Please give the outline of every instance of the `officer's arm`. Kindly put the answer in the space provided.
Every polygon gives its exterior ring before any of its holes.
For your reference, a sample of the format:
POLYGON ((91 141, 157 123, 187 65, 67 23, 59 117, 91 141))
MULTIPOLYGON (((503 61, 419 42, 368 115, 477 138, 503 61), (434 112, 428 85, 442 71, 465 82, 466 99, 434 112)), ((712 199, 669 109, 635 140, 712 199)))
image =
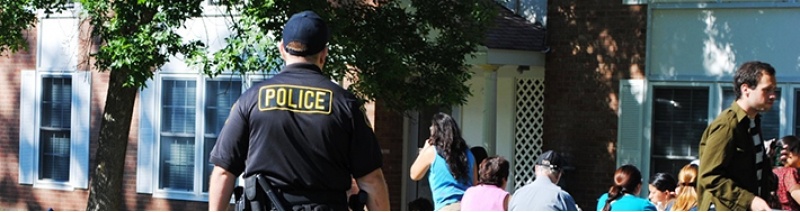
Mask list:
POLYGON ((386 211, 390 210, 390 204, 388 194, 388 190, 383 173, 381 168, 378 168, 368 174, 363 176, 356 179, 359 188, 367 193, 369 197, 366 204, 367 208, 371 211, 386 211))
POLYGON ((215 166, 212 172, 210 177, 209 194, 209 211, 216 211, 227 210, 229 205, 230 199, 233 189, 236 178, 236 176, 219 166, 215 166))

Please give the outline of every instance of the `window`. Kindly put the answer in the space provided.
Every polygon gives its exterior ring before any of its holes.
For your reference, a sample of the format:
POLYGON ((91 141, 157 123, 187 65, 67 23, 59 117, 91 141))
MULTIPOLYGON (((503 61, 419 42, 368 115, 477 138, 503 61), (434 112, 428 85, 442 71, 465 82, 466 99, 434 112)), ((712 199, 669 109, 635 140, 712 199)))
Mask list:
POLYGON ((69 182, 70 134, 71 86, 71 79, 67 78, 47 76, 42 79, 42 89, 40 107, 41 111, 40 116, 40 130, 39 143, 41 147, 39 154, 39 180, 49 179, 58 182, 69 182))
POLYGON ((651 140, 651 173, 662 172, 677 174, 683 166, 696 158, 698 154, 699 141, 708 123, 709 115, 709 87, 655 87, 653 91, 652 135, 651 140))
POLYGON ((243 91, 243 83, 240 78, 231 76, 220 76, 215 79, 206 79, 193 74, 162 74, 156 77, 155 84, 142 91, 142 114, 140 130, 140 147, 138 164, 144 164, 137 171, 137 191, 144 193, 152 193, 156 196, 174 199, 204 201, 207 197, 209 178, 213 165, 208 162, 210 152, 227 117, 233 104, 243 91), (148 181, 146 174, 151 173, 155 182, 148 181), (147 113, 148 107, 154 110, 147 113), (154 153, 147 153, 149 148, 154 153))
POLYGON ((32 184, 36 187, 67 190, 78 188, 88 188, 89 133, 90 85, 91 80, 89 72, 60 72, 38 71, 23 71, 22 76, 20 100, 20 167, 20 184, 32 184))
MULTIPOLYGON (((677 174, 680 168, 698 157, 700 140, 707 126, 718 116, 721 111, 728 108, 736 100, 729 82, 648 82, 644 80, 626 80, 620 82, 620 115, 618 129, 617 165, 632 164, 641 168, 645 179, 658 172, 677 174)), ((771 109, 761 113, 762 135, 764 139, 779 138, 786 135, 795 134, 800 131, 799 114, 796 110, 800 110, 800 85, 778 84, 775 101, 771 109), (791 95, 781 91, 792 90, 791 95)))

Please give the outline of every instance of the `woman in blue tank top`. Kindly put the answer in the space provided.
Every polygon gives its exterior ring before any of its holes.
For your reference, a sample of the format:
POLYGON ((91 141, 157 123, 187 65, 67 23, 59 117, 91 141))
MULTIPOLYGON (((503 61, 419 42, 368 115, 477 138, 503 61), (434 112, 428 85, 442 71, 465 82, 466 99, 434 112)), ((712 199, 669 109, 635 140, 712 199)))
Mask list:
POLYGON ((614 178, 614 184, 609 188, 609 192, 601 196, 598 200, 597 211, 655 211, 658 209, 649 200, 636 196, 641 192, 642 182, 642 176, 640 170, 632 165, 623 165, 615 171, 614 178))
POLYGON ((431 189, 435 210, 460 210, 460 201, 466 189, 475 184, 476 184, 476 177, 475 160, 466 143, 461 136, 461 132, 457 124, 453 118, 447 114, 439 112, 433 116, 431 131, 431 136, 426 141, 417 158, 411 167, 410 172, 411 179, 417 181, 422 179, 430 169, 430 173, 428 178, 431 189))

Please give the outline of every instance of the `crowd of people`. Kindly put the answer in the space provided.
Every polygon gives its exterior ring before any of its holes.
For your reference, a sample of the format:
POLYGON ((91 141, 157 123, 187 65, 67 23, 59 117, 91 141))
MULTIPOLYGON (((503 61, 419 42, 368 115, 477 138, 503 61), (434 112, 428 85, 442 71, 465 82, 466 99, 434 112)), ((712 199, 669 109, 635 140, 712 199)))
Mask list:
MULTIPOLYGON (((382 154, 376 138, 362 110, 363 104, 350 92, 329 80, 322 72, 328 52, 329 30, 324 20, 311 10, 294 14, 286 23, 278 49, 286 65, 280 73, 244 92, 232 108, 209 159, 214 165, 209 182, 209 210, 227 210, 232 192, 237 197, 235 206, 238 210, 389 210, 388 189, 382 171, 382 154), (293 95, 309 104, 301 106, 286 103, 293 95), (243 187, 236 187, 235 181, 240 175, 245 177, 243 187)), ((800 190, 798 169, 800 165, 800 138, 788 136, 772 142, 763 142, 759 113, 770 109, 776 97, 775 69, 768 63, 753 61, 742 64, 736 71, 733 82, 736 100, 706 128, 699 143, 699 163, 686 164, 674 178, 674 173, 656 173, 648 183, 649 198, 640 198, 643 185, 642 172, 634 165, 623 165, 615 171, 607 193, 601 194, 597 200, 596 211, 635 210, 640 211, 743 210, 800 210, 800 190), (782 166, 773 168, 774 160, 781 161, 782 166)), ((488 156, 484 148, 468 146, 456 121, 447 113, 435 113, 431 121, 430 134, 410 168, 410 179, 421 180, 427 176, 433 200, 417 199, 409 204, 409 210, 457 210, 529 211, 580 210, 571 195, 557 185, 568 166, 564 154, 550 150, 539 155, 534 166, 536 179, 511 194, 507 191, 510 163, 501 156, 488 156)))
MULTIPOLYGON (((737 99, 708 126, 700 139, 699 159, 683 166, 679 173, 655 173, 647 185, 649 192, 647 198, 639 197, 643 185, 642 172, 634 165, 624 165, 615 170, 609 191, 597 198, 596 211, 680 211, 713 210, 800 210, 800 177, 797 170, 800 166, 800 137, 787 136, 773 142, 765 142, 761 133, 760 113, 770 108, 774 102, 776 86, 775 71, 770 64, 752 60, 741 65, 735 73, 733 85, 737 99), (772 167, 776 163, 783 166, 772 167)), ((528 210, 543 211, 580 210, 571 196, 557 185, 565 165, 561 155, 553 151, 547 151, 539 156, 535 166, 536 179, 511 194, 504 191, 508 174, 502 165, 507 163, 502 157, 492 156, 485 160, 477 160, 480 168, 477 175, 480 179, 478 185, 470 184, 470 179, 464 179, 456 183, 451 179, 432 177, 442 173, 452 172, 456 176, 452 169, 460 167, 463 174, 469 165, 455 166, 449 163, 470 163, 465 157, 453 162, 439 159, 440 163, 446 163, 431 169, 430 181, 436 210, 528 210)), ((469 155, 459 135, 452 135, 453 139, 438 139, 437 133, 443 130, 449 132, 460 132, 455 122, 445 126, 439 124, 439 117, 449 117, 440 113, 434 116, 431 139, 438 141, 436 149, 429 150, 427 144, 412 168, 412 179, 419 180, 431 163, 430 154, 435 154, 438 159, 454 151, 469 155), (425 163, 426 169, 414 169, 421 160, 425 163)))

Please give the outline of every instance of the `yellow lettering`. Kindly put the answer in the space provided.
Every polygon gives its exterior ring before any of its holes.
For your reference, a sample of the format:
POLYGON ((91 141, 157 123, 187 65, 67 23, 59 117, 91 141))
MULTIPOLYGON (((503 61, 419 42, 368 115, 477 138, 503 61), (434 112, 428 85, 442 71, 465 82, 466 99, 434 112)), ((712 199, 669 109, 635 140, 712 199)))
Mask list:
POLYGON ((322 110, 326 109, 325 108, 322 104, 323 100, 324 102, 324 97, 326 94, 326 93, 321 91, 317 91, 316 94, 315 101, 315 109, 322 110))
POLYGON ((273 89, 266 89, 266 94, 265 92, 266 99, 265 97, 264 105, 268 107, 269 105, 270 107, 270 101, 275 98, 275 90, 273 89))
POLYGON ((297 104, 297 108, 302 110, 303 104, 305 101, 304 95, 302 94, 306 91, 305 90, 299 89, 297 89, 297 100, 298 98, 297 104))
POLYGON ((286 90, 283 88, 278 88, 277 91, 277 97, 276 102, 278 106, 285 106, 286 102, 286 90))
POLYGON ((262 86, 259 90, 259 103, 258 108, 260 111, 281 110, 303 113, 328 114, 331 112, 332 91, 320 88, 301 86, 280 84, 278 85, 270 85, 262 86))
POLYGON ((298 106, 297 104, 293 104, 293 96, 295 89, 289 89, 288 92, 287 100, 288 104, 288 107, 293 108, 298 108, 298 106))
POLYGON ((314 97, 314 92, 309 90, 307 90, 303 96, 305 96, 305 100, 303 105, 305 109, 313 109, 314 105, 314 102, 310 99, 314 97))

